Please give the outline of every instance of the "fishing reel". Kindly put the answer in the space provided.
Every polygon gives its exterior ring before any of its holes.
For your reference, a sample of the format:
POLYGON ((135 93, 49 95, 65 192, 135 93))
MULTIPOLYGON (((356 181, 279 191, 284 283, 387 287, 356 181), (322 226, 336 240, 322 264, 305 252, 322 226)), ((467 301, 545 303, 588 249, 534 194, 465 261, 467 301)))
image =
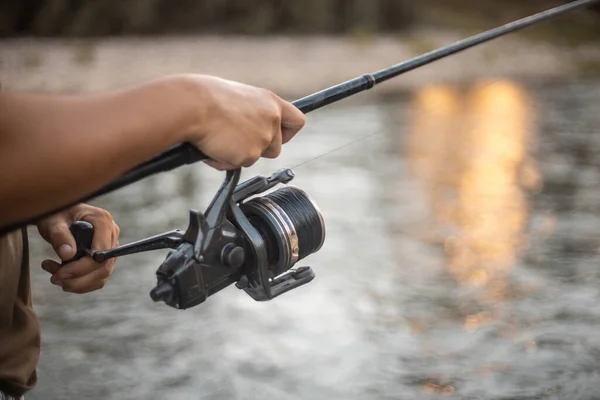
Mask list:
POLYGON ((299 262, 322 247, 325 237, 324 219, 317 205, 306 192, 296 187, 286 185, 269 193, 264 193, 280 184, 287 184, 295 177, 291 169, 278 170, 269 177, 257 176, 238 185, 241 170, 227 171, 224 181, 204 213, 191 209, 189 213, 189 225, 185 231, 174 230, 104 251, 94 251, 90 249, 93 235, 93 226, 86 221, 76 221, 70 228, 77 242, 77 255, 70 262, 87 255, 99 263, 111 258, 136 253, 168 248, 173 248, 156 272, 157 284, 149 293, 154 302, 162 301, 173 308, 186 309, 202 303, 210 296, 232 284, 244 291, 256 301, 266 301, 312 281, 315 275, 310 267, 292 268, 299 262))

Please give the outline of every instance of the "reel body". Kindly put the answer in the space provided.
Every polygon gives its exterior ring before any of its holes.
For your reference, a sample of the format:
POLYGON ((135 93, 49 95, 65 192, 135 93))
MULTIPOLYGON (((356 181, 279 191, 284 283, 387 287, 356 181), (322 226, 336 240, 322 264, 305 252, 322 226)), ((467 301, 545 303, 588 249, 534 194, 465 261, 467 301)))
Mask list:
POLYGON ((77 240, 78 254, 91 256, 95 261, 100 262, 112 257, 165 248, 173 248, 156 272, 157 283, 150 293, 151 298, 156 302, 162 301, 173 308, 186 309, 202 303, 210 296, 233 284, 257 301, 268 301, 286 292, 312 281, 315 275, 310 267, 292 268, 302 259, 320 250, 325 240, 325 228, 323 216, 315 203, 305 191, 292 186, 286 186, 265 195, 264 193, 279 184, 286 184, 295 177, 290 169, 278 170, 269 177, 257 176, 238 185, 241 170, 227 171, 224 181, 204 213, 194 210, 189 211, 189 225, 185 231, 175 230, 105 251, 90 251, 93 228, 88 222, 78 221, 71 226, 71 231, 77 240))

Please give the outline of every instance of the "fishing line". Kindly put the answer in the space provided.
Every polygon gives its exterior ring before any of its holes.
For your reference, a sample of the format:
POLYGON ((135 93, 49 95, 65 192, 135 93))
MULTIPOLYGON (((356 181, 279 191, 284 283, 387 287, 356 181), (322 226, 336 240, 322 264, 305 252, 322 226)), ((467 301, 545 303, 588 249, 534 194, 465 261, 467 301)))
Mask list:
MULTIPOLYGON (((360 137, 342 145, 334 148, 314 157, 287 168, 296 169, 300 167, 308 164, 312 162, 330 155, 338 151, 351 146, 358 143, 370 138, 376 136, 386 133, 389 127, 383 127, 374 132, 360 137)), ((495 79, 483 84, 481 84, 480 89, 484 89, 488 87, 492 86, 506 79, 507 78, 497 78, 495 79)), ((427 114, 433 114, 437 112, 439 108, 427 111, 427 114)))
POLYGON ((386 127, 380 129, 373 133, 365 135, 359 138, 347 143, 319 155, 288 168, 292 169, 296 169, 299 167, 303 166, 316 160, 322 158, 340 150, 367 139, 371 137, 379 135, 386 132, 386 127))

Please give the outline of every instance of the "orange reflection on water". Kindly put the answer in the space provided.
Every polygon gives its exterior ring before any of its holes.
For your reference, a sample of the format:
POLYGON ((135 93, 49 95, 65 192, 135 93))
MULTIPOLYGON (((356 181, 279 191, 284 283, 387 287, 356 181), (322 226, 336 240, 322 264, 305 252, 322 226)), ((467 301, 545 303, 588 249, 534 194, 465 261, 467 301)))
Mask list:
MULTIPOLYGON (((493 305, 501 301, 505 292, 505 274, 514 264, 520 248, 525 243, 524 230, 528 214, 526 190, 539 188, 541 180, 535 166, 528 156, 530 133, 532 129, 532 111, 525 92, 518 84, 508 81, 501 81, 488 84, 480 84, 461 92, 452 86, 432 85, 419 90, 415 98, 414 117, 408 142, 408 156, 413 172, 423 184, 433 220, 429 224, 433 229, 434 241, 444 245, 447 269, 461 284, 483 288, 478 299, 480 303, 493 305)), ((465 319, 464 329, 471 331, 492 319, 491 314, 486 311, 468 315, 465 319)))
POLYGON ((432 212, 440 222, 451 213, 452 203, 451 199, 452 195, 448 189, 456 185, 455 178, 456 174, 454 170, 459 160, 455 151, 455 143, 452 139, 453 133, 461 128, 462 107, 455 89, 445 86, 435 86, 431 85, 423 88, 416 93, 414 113, 407 145, 409 164, 413 173, 417 175, 423 184, 432 212))

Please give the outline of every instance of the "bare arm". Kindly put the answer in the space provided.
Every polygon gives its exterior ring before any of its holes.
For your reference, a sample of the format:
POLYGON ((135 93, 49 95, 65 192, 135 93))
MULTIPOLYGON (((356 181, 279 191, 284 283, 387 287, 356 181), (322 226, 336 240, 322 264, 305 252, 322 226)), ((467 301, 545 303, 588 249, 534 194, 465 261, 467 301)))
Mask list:
POLYGON ((4 224, 60 206, 86 194, 164 149, 183 140, 186 127, 191 128, 193 122, 189 99, 181 98, 185 91, 177 87, 180 83, 172 78, 125 90, 88 96, 67 96, 45 95, 11 92, 0 92, 0 208, 0 224, 4 224))
POLYGON ((275 157, 279 154, 283 136, 284 143, 304 125, 304 118, 301 112, 268 91, 211 77, 183 75, 158 80, 128 89, 92 95, 72 96, 43 95, 5 91, 0 93, 0 226, 35 216, 76 200, 86 194, 92 192, 124 172, 174 144, 189 141, 214 160, 213 166, 224 168, 252 165, 261 155, 275 157))

